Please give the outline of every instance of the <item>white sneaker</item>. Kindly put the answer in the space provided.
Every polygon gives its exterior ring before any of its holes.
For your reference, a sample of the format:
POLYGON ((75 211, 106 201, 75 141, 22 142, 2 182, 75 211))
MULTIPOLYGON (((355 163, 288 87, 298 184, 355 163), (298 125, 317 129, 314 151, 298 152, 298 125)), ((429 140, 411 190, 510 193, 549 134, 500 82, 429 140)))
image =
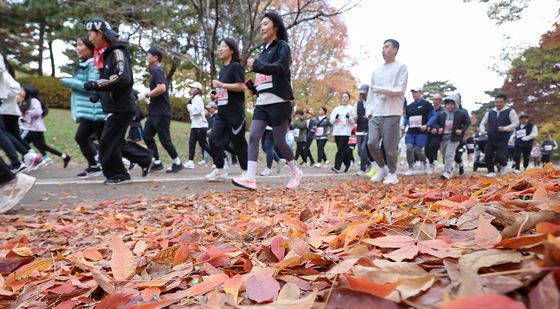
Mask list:
POLYGON ((210 173, 205 176, 206 180, 212 182, 220 181, 224 181, 228 175, 228 174, 227 170, 223 168, 221 169, 216 168, 210 173))
POLYGON ((292 173, 290 173, 289 178, 288 185, 287 183, 287 188, 293 190, 297 188, 303 176, 303 172, 302 171, 298 169, 296 172, 292 173))
POLYGON ((430 164, 425 164, 424 167, 424 171, 427 175, 431 175, 433 172, 432 168, 431 168, 430 164))
POLYGON ((365 174, 367 172, 360 170, 356 173, 357 176, 361 176, 365 174))
POLYGON ((47 159, 43 159, 44 164, 41 166, 46 166, 44 167, 54 164, 54 161, 50 158, 45 158, 47 159))
POLYGON ((265 168, 260 174, 262 176, 269 176, 272 172, 273 171, 269 168, 265 168))
POLYGON ((387 173, 386 173, 385 169, 378 169, 376 173, 370 180, 373 182, 381 182, 384 178, 387 173))
POLYGON ((282 169, 286 166, 287 162, 285 159, 280 159, 277 164, 277 173, 280 173, 282 169))
POLYGON ((204 166, 208 163, 204 160, 202 160, 198 162, 199 165, 204 166))
POLYGON ((329 162, 327 161, 325 161, 323 165, 324 168, 327 168, 329 166, 329 162))
POLYGON ((436 172, 438 168, 438 166, 437 162, 434 162, 431 167, 433 172, 436 172))
POLYGON ((487 174, 484 176, 487 178, 492 178, 496 177, 496 173, 492 172, 487 174))
POLYGON ((406 176, 410 176, 414 175, 414 169, 409 168, 409 169, 406 170, 404 174, 406 176))
POLYGON ((0 213, 4 213, 15 207, 24 196, 32 187, 35 181, 35 178, 21 173, 17 175, 16 174, 16 178, 8 183, 3 185, 1 189, 0 198, 0 213))
MULTIPOLYGON (((123 157, 122 160, 123 163, 128 170, 128 167, 130 167, 131 162, 127 159, 123 157)), ((49 160, 53 161, 49 158, 48 160, 49 160)))
POLYGON ((508 173, 508 167, 506 166, 502 166, 502 168, 500 170, 500 176, 503 177, 507 175, 508 173))
POLYGON ((519 169, 515 169, 514 172, 516 174, 520 174, 521 172, 519 169))
POLYGON ((191 160, 187 161, 184 165, 184 168, 189 169, 194 169, 195 167, 194 162, 191 160))
POLYGON ((450 180, 452 177, 451 173, 447 172, 444 172, 441 177, 442 178, 448 180, 450 180))
POLYGON ((388 175, 383 182, 384 185, 397 184, 399 183, 399 181, 396 173, 389 173, 388 175))

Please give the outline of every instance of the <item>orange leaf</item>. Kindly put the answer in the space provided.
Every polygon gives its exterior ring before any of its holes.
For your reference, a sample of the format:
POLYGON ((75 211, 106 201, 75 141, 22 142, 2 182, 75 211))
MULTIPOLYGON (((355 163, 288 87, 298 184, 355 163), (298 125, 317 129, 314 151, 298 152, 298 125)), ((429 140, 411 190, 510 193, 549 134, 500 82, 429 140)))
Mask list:
POLYGON ((177 250, 181 247, 178 245, 174 245, 176 246, 169 247, 162 250, 153 258, 153 262, 154 261, 161 264, 172 264, 175 258, 175 257, 177 250))
POLYGON ((55 288, 47 289, 47 291, 56 294, 67 294, 71 293, 77 288, 72 285, 68 284, 63 284, 55 288))
POLYGON ((127 305, 138 295, 138 291, 133 289, 121 289, 117 290, 104 298, 96 307, 98 309, 106 309, 123 308, 127 305))
POLYGON ((481 247, 487 249, 493 248, 496 244, 500 242, 502 239, 500 232, 492 225, 491 225, 490 221, 486 220, 483 215, 479 215, 479 224, 478 228, 474 231, 476 243, 481 247))
POLYGON ((525 309, 525 306, 521 303, 514 300, 508 297, 501 295, 490 294, 488 295, 482 295, 467 297, 451 301, 443 306, 442 309, 462 309, 485 308, 497 308, 520 309, 525 309))
POLYGON ((45 259, 37 259, 32 262, 21 267, 11 274, 6 278, 6 282, 10 282, 19 280, 24 279, 28 277, 35 271, 43 271, 51 267, 54 263, 53 259, 49 259, 43 258, 45 259))
POLYGON ((495 245, 497 246, 495 247, 512 248, 533 247, 545 241, 546 239, 546 235, 540 234, 534 235, 529 235, 512 238, 504 239, 495 245))
POLYGON ((234 300, 234 304, 237 304, 238 294, 240 289, 243 282, 242 277, 240 274, 236 274, 233 278, 228 278, 224 283, 223 288, 225 293, 232 295, 234 300))
POLYGON ((132 277, 135 273, 136 269, 136 262, 134 256, 130 250, 118 236, 113 235, 111 244, 112 254, 110 264, 113 275, 116 281, 122 281, 127 280, 132 277))
POLYGON ((532 200, 537 201, 549 201, 549 197, 545 187, 541 182, 537 187, 536 191, 533 194, 532 200))
POLYGON ((95 262, 100 260, 104 258, 103 257, 101 253, 97 250, 94 248, 90 247, 90 248, 85 249, 83 253, 83 256, 88 259, 95 262))
POLYGON ((175 254, 173 262, 174 267, 175 266, 183 263, 186 261, 190 254, 190 251, 187 244, 182 244, 175 254))
POLYGON ((149 287, 143 290, 142 289, 141 295, 142 299, 146 302, 151 301, 155 298, 158 299, 161 292, 161 290, 157 287, 149 287))
POLYGON ((381 297, 385 297, 392 293, 396 288, 403 280, 399 280, 392 283, 380 284, 372 282, 365 278, 361 278, 356 276, 352 276, 347 274, 343 274, 349 283, 352 289, 363 292, 371 294, 375 296, 381 297))
POLYGON ((215 274, 217 275, 212 275, 208 277, 201 283, 195 285, 187 290, 187 296, 189 297, 196 296, 204 294, 221 285, 230 277, 224 274, 215 274))
POLYGON ((556 236, 560 233, 560 225, 558 225, 548 222, 541 222, 536 225, 536 231, 537 233, 548 234, 552 234, 556 236))
POLYGON ((309 248, 306 242, 301 239, 297 237, 291 237, 288 241, 288 245, 290 249, 290 250, 294 251, 298 256, 303 256, 308 253, 309 253, 309 248))
POLYGON ((166 307, 172 304, 181 300, 182 299, 172 299, 168 300, 164 300, 145 304, 141 304, 130 306, 125 307, 124 309, 158 309, 166 307))

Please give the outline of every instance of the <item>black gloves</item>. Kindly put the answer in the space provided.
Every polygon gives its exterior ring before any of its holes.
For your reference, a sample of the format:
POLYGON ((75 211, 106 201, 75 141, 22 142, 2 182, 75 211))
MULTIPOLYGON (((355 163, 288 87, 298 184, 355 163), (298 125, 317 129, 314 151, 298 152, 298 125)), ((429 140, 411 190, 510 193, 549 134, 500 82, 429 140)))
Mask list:
POLYGON ((336 119, 340 118, 339 117, 339 114, 337 114, 335 118, 336 119))
POLYGON ((350 118, 350 114, 347 114, 346 117, 348 120, 350 118))
POLYGON ((88 91, 93 90, 95 90, 97 87, 97 82, 95 81, 89 81, 84 84, 84 89, 88 91))
POLYGON ((96 92, 97 93, 93 93, 89 98, 90 102, 95 103, 97 103, 99 101, 100 97, 98 93, 96 92))

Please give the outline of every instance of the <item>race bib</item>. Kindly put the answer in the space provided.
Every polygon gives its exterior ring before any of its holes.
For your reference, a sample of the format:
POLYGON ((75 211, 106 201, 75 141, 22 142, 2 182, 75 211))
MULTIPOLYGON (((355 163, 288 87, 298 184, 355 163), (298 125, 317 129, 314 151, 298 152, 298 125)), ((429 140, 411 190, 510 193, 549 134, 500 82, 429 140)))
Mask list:
POLYGON ((229 97, 228 96, 228 92, 226 89, 222 88, 216 88, 216 99, 218 103, 216 104, 219 106, 227 105, 229 97))
POLYGON ((409 127, 412 128, 417 128, 421 127, 422 123, 422 115, 418 115, 416 116, 411 116, 409 119, 409 127))
POLYGON ((467 149, 471 150, 475 148, 475 145, 473 144, 467 144, 466 147, 467 145, 467 149))
POLYGON ((553 149, 553 145, 545 145, 544 148, 545 151, 552 151, 553 149))
POLYGON ((336 119, 334 125, 337 126, 345 126, 347 123, 347 119, 345 118, 338 118, 340 119, 336 119))
POLYGON ((526 136, 526 130, 524 129, 520 129, 522 130, 517 130, 516 133, 516 138, 522 138, 526 136))
POLYGON ((256 77, 255 86, 258 92, 259 91, 272 88, 273 88, 272 76, 258 73, 257 72, 256 77))
POLYGON ((446 120, 445 122, 444 133, 446 134, 450 134, 452 132, 453 124, 453 120, 446 120))
POLYGON ((354 135, 349 138, 349 142, 347 143, 352 144, 357 144, 357 137, 354 135))
POLYGON ((293 131, 293 133, 294 137, 298 137, 300 134, 300 130, 299 128, 295 128, 293 131))
POLYGON ((322 127, 318 127, 315 132, 316 136, 322 136, 324 133, 324 128, 322 127))

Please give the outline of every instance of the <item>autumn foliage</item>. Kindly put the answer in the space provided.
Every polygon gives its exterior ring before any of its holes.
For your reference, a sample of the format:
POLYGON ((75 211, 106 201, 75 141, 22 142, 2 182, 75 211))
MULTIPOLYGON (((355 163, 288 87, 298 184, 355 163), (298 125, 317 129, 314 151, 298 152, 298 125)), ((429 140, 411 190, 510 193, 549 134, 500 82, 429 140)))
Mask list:
POLYGON ((398 186, 386 187, 363 180, 325 183, 323 189, 303 188, 297 191, 265 189, 249 194, 245 191, 147 199, 140 198, 92 204, 86 203, 34 212, 27 210, 0 217, 0 307, 55 308, 173 308, 398 308, 402 306, 420 308, 557 308, 560 300, 557 286, 560 258, 560 220, 560 173, 548 165, 543 169, 532 169, 521 175, 489 180, 468 176, 446 182, 428 177, 406 178, 398 186))

